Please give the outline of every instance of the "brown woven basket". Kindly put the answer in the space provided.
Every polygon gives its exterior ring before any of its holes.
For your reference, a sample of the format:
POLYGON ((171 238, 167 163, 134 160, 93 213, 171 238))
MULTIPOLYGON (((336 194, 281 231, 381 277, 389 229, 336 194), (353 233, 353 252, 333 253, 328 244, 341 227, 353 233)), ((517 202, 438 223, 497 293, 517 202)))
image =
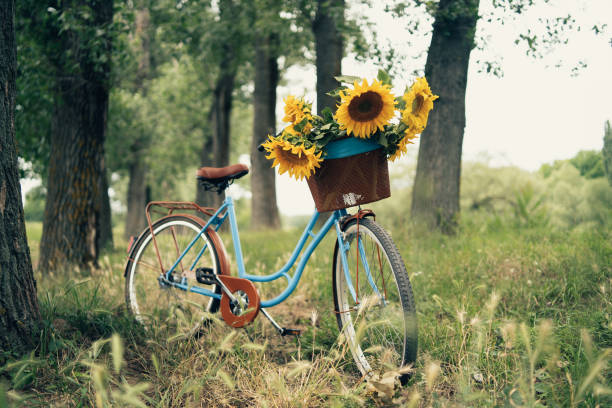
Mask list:
POLYGON ((348 157, 333 159, 327 159, 322 162, 320 167, 307 181, 318 211, 322 212, 331 211, 381 200, 390 196, 390 189, 387 160, 386 156, 381 149, 367 152, 348 157))

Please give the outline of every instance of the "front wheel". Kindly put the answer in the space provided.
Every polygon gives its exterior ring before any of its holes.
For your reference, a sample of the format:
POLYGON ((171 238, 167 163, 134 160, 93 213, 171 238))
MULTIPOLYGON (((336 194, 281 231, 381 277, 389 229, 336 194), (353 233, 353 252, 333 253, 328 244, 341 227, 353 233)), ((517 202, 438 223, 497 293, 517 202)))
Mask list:
MULTIPOLYGON (((416 315, 413 294, 404 263, 394 243, 386 231, 372 220, 365 219, 350 221, 343 229, 343 249, 336 243, 333 264, 333 290, 335 310, 338 325, 347 342, 359 372, 368 379, 399 369, 414 362, 417 354, 417 332, 416 315), (345 265, 342 256, 342 250, 346 251, 345 265)), ((408 376, 404 373, 400 378, 404 383, 408 376)))

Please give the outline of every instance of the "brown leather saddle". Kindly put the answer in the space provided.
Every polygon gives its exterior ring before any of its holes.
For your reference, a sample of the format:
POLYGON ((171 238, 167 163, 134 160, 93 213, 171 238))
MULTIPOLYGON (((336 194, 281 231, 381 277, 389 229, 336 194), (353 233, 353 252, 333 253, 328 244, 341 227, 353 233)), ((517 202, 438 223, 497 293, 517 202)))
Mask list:
POLYGON ((211 167, 202 167, 196 171, 197 178, 201 186, 203 186, 205 190, 216 192, 220 194, 235 180, 240 178, 249 173, 249 169, 248 166, 244 164, 235 164, 228 166, 219 168, 211 167))

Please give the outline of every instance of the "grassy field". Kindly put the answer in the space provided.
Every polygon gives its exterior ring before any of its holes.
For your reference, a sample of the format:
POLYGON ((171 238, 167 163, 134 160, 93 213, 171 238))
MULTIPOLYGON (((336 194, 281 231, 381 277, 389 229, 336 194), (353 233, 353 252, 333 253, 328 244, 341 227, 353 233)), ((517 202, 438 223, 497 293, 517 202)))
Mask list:
MULTIPOLYGON (((8 362, 0 375, 0 406, 224 406, 301 407, 322 406, 529 406, 612 407, 612 231, 569 232, 544 226, 526 228, 504 219, 465 214, 458 234, 453 237, 421 232, 403 220, 381 219, 381 224, 389 229, 405 260, 416 297, 419 323, 419 356, 412 379, 404 388, 392 380, 378 384, 365 383, 356 375, 344 345, 339 342, 331 295, 331 262, 333 241, 327 238, 315 253, 295 294, 270 312, 284 325, 304 330, 301 338, 280 338, 266 320, 260 319, 243 330, 234 330, 217 320, 195 337, 164 323, 147 332, 132 322, 125 312, 123 288, 124 242, 116 242, 116 249, 103 256, 96 271, 36 272, 44 328, 38 350, 29 356, 8 362)), ((246 232, 242 234, 247 267, 251 273, 270 273, 283 264, 300 232, 246 232)), ((28 234, 35 259, 41 230, 39 224, 29 224, 28 234)), ((282 288, 273 285, 262 289, 265 298, 282 288)))

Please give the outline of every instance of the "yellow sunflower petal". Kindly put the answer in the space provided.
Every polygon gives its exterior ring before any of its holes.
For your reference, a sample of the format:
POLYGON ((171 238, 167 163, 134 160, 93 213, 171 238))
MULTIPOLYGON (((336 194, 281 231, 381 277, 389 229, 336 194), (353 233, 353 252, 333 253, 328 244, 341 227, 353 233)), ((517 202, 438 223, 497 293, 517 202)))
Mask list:
POLYGON ((425 124, 423 120, 420 116, 413 115, 407 108, 406 110, 402 112, 402 122, 408 126, 406 133, 414 134, 418 134, 422 132, 425 128, 425 124))
POLYGON ((402 118, 407 117, 410 115, 417 116, 420 120, 424 128, 427 125, 429 112, 433 109, 433 102, 439 97, 433 94, 427 82, 426 78, 422 77, 416 79, 410 89, 402 96, 406 104, 406 108, 402 113, 402 118))
POLYGON ((383 130, 385 126, 394 115, 395 111, 395 102, 394 97, 388 86, 376 80, 370 86, 365 78, 362 83, 355 82, 352 89, 348 89, 340 93, 341 101, 336 113, 335 118, 339 124, 341 129, 346 130, 348 135, 352 135, 362 138, 368 138, 378 130, 383 130))
POLYGON ((402 138, 398 144, 397 149, 388 159, 392 162, 404 155, 407 151, 407 144, 414 144, 414 139, 418 137, 415 133, 406 132, 404 137, 402 138))
POLYGON ((309 178, 316 168, 320 167, 321 157, 321 152, 315 155, 315 147, 307 149, 302 146, 293 145, 289 142, 278 137, 269 137, 269 140, 263 144, 265 149, 270 153, 266 157, 271 160, 274 160, 273 167, 278 166, 279 175, 288 172, 290 176, 297 178, 295 179, 309 178))

